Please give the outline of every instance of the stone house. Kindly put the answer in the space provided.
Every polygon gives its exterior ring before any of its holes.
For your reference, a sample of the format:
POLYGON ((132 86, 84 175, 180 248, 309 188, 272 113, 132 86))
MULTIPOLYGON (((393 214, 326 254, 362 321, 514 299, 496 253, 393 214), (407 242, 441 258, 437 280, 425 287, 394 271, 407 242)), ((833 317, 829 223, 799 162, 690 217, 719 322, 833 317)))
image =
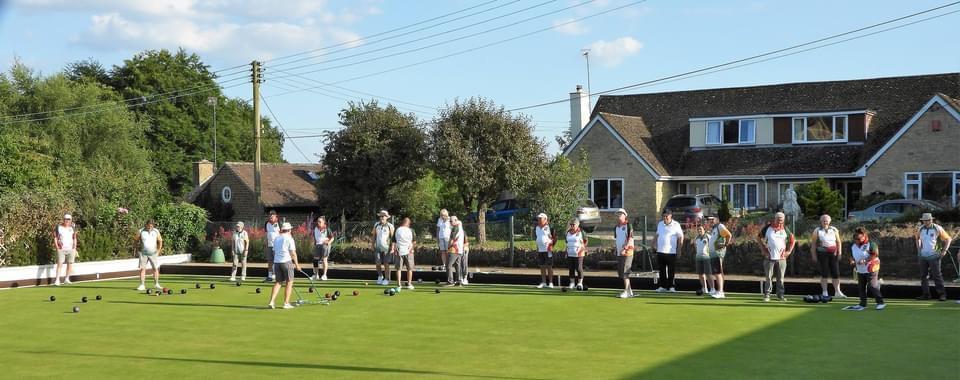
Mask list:
POLYGON ((605 214, 604 221, 614 220, 612 212, 621 206, 634 216, 656 217, 671 196, 682 194, 713 194, 744 210, 779 208, 786 189, 824 178, 845 197, 845 213, 866 193, 902 193, 906 198, 927 199, 952 208, 960 203, 960 73, 940 74, 839 81, 800 83, 628 95, 600 96, 588 117, 584 111, 587 97, 579 91, 571 94, 571 126, 574 138, 562 152, 576 162, 584 153, 593 177, 587 185, 589 195, 605 214))

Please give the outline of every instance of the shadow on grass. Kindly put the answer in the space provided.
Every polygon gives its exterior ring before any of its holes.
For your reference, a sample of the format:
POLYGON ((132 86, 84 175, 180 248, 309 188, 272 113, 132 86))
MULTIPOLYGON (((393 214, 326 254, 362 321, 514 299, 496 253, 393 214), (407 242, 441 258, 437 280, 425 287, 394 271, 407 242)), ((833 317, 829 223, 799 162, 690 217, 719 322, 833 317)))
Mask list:
POLYGON ((19 351, 26 354, 71 356, 95 358, 144 360, 169 362, 211 364, 249 366, 325 370, 369 373, 386 373, 410 375, 428 375, 496 379, 519 380, 541 380, 536 378, 493 376, 432 371, 393 368, 338 365, 275 362, 208 359, 130 355, 58 352, 50 351, 19 351))
POLYGON ((163 302, 150 302, 128 301, 108 301, 108 303, 115 304, 143 305, 154 306, 168 306, 191 307, 210 307, 234 309, 263 310, 267 310, 266 306, 239 305, 219 304, 191 303, 163 302))
POLYGON ((733 304, 705 302, 648 302, 670 306, 683 304, 708 307, 701 309, 704 315, 703 333, 707 336, 724 329, 726 325, 742 323, 725 317, 738 315, 728 312, 735 309, 708 309, 712 306, 724 308, 756 308, 742 312, 759 316, 763 313, 790 313, 787 318, 749 330, 721 341, 686 352, 648 368, 643 368, 621 378, 626 379, 744 378, 820 379, 841 379, 845 378, 884 379, 910 378, 917 379, 955 378, 960 369, 956 354, 960 341, 955 338, 960 332, 956 323, 957 308, 938 308, 931 304, 891 303, 886 310, 876 311, 872 300, 865 311, 841 311, 842 305, 818 305, 798 303, 765 303, 733 304), (936 312, 916 313, 920 310, 932 310, 936 312))

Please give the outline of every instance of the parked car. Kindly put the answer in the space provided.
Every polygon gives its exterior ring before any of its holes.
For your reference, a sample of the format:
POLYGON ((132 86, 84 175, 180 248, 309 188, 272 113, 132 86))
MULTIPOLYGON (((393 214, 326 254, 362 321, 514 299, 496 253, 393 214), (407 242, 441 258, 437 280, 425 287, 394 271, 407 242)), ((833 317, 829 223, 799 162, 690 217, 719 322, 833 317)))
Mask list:
MULTIPOLYGON (((526 206, 526 202, 518 199, 502 199, 492 203, 485 214, 486 218, 486 222, 504 222, 509 220, 510 215, 527 213, 529 210, 526 206)), ((478 212, 472 212, 464 219, 469 222, 478 222, 478 212)), ((522 223, 520 221, 515 220, 515 223, 522 223)))
POLYGON ((585 232, 592 233, 595 229, 602 221, 598 207, 592 200, 586 199, 581 201, 580 205, 576 211, 576 215, 580 222, 580 226, 585 232))
POLYGON ((904 199, 891 200, 883 201, 868 207, 863 210, 850 212, 848 215, 848 221, 877 221, 879 222, 897 220, 909 214, 919 214, 925 212, 936 212, 943 211, 943 207, 933 202, 926 200, 904 199))
POLYGON ((673 214, 674 220, 687 225, 694 224, 703 219, 705 216, 716 215, 721 204, 721 200, 717 197, 711 194, 699 194, 693 195, 685 194, 671 197, 665 205, 664 210, 670 210, 673 214))

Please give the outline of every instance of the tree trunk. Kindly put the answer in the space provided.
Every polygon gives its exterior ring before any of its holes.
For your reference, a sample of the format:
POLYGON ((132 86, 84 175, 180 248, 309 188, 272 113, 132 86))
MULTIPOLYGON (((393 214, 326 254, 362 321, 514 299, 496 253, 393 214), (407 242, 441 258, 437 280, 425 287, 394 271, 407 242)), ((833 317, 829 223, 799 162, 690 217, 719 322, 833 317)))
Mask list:
POLYGON ((486 221, 485 212, 487 208, 487 202, 481 201, 478 206, 478 224, 477 228, 478 234, 478 245, 482 246, 486 241, 486 234, 485 225, 486 221))

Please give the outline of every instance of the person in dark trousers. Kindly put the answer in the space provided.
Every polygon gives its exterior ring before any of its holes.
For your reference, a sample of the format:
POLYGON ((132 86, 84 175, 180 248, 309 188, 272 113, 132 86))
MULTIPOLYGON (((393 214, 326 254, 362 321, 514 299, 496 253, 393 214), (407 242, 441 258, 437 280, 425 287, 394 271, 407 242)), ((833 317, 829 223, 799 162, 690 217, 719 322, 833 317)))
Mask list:
POLYGON ((674 277, 675 279, 676 262, 681 253, 684 240, 684 234, 682 226, 674 220, 671 210, 665 210, 662 215, 662 220, 657 226, 657 231, 653 240, 655 244, 659 269, 660 286, 655 290, 658 292, 676 292, 674 277))
POLYGON ((918 262, 920 269, 922 294, 916 299, 921 300, 931 299, 931 294, 929 288, 929 279, 932 278, 940 301, 946 301, 947 297, 945 291, 941 269, 941 260, 947 253, 952 242, 951 236, 939 225, 933 222, 932 213, 923 213, 920 219, 922 225, 917 231, 915 236, 918 255, 918 262))
POLYGON ((566 247, 569 272, 568 277, 569 283, 568 288, 571 289, 583 290, 583 264, 587 243, 587 239, 584 233, 580 228, 578 219, 575 218, 570 221, 568 230, 566 232, 566 247))
POLYGON ((876 306, 876 310, 883 310, 886 306, 880 291, 879 284, 879 270, 880 264, 878 248, 875 243, 870 242, 866 229, 862 227, 857 227, 854 233, 854 243, 851 247, 851 252, 852 256, 850 263, 855 266, 858 280, 858 288, 860 301, 858 305, 844 307, 843 310, 852 311, 860 311, 866 309, 868 293, 872 293, 875 298, 876 306))
POLYGON ((465 275, 461 271, 460 260, 461 256, 465 249, 466 237, 462 224, 456 216, 450 216, 451 228, 451 235, 448 249, 446 265, 447 281, 446 286, 463 286, 459 280, 465 275), (453 274, 456 270, 456 275, 453 274))

